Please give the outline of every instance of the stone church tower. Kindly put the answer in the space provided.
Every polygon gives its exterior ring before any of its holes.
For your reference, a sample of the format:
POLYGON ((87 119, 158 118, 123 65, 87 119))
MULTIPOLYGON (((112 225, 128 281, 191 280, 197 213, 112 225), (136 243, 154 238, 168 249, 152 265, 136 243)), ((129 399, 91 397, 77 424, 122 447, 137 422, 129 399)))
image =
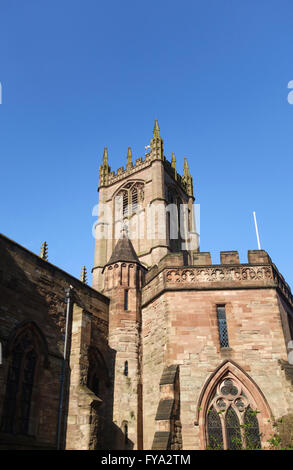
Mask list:
POLYGON ((238 251, 221 251, 220 264, 213 264, 210 253, 200 251, 193 210, 194 204, 193 181, 185 158, 182 176, 178 173, 174 154, 167 160, 156 120, 148 153, 133 162, 131 148, 127 152, 126 167, 111 172, 105 147, 99 178, 99 205, 92 287, 87 285, 84 268, 80 280, 49 262, 46 242, 39 256, 0 234, 0 350, 3 354, 0 363, 0 449, 134 449, 175 450, 268 448, 274 421, 281 418, 292 426, 293 406, 293 297, 289 286, 265 250, 248 250, 248 261, 240 263, 238 251))
POLYGON ((105 146, 99 181, 99 214, 96 229, 95 260, 93 270, 93 287, 110 299, 109 314, 109 346, 115 351, 113 421, 125 436, 123 448, 146 449, 174 449, 237 448, 238 444, 248 445, 248 438, 257 447, 267 448, 273 420, 293 412, 292 367, 288 361, 293 338, 293 299, 290 289, 266 252, 262 250, 249 250, 247 263, 241 265, 236 251, 221 252, 221 264, 213 266, 210 253, 200 252, 193 211, 194 203, 193 183, 186 158, 182 177, 177 171, 174 153, 170 162, 165 158, 163 143, 156 119, 148 154, 133 163, 130 146, 127 153, 126 167, 111 172, 105 146), (246 423, 251 430, 249 436, 243 434, 242 428, 246 423))
POLYGON ((100 167, 99 190, 99 217, 98 221, 95 254, 95 265, 93 269, 93 287, 103 292, 111 301, 109 316, 109 344, 116 352, 114 404, 114 419, 127 434, 135 448, 143 448, 142 384, 141 305, 141 290, 144 284, 145 273, 167 255, 181 251, 181 244, 185 243, 183 252, 186 262, 191 262, 194 252, 198 252, 198 239, 195 227, 193 208, 194 199, 192 178, 189 172, 187 160, 185 159, 183 176, 177 173, 175 156, 172 152, 171 164, 164 155, 163 140, 160 136, 158 123, 155 119, 153 134, 145 160, 138 158, 133 165, 131 147, 128 148, 126 168, 119 168, 116 174, 110 171, 107 148, 104 149, 103 162, 100 167))
POLYGON ((184 249, 186 255, 191 262, 193 251, 198 251, 198 243, 194 220, 193 205, 194 201, 192 176, 190 175, 187 160, 185 159, 183 177, 177 172, 175 155, 172 153, 171 164, 164 155, 163 140, 159 134, 159 125, 155 119, 153 137, 150 142, 150 151, 145 156, 145 160, 141 157, 132 162, 132 148, 128 147, 126 169, 120 167, 116 173, 110 171, 107 148, 104 149, 103 162, 100 167, 99 188, 99 207, 98 222, 96 228, 96 237, 95 260, 93 271, 93 287, 103 290, 102 270, 112 254, 123 224, 127 223, 129 235, 140 262, 147 268, 157 264, 166 254, 180 250, 179 243, 184 238, 185 244, 184 249))

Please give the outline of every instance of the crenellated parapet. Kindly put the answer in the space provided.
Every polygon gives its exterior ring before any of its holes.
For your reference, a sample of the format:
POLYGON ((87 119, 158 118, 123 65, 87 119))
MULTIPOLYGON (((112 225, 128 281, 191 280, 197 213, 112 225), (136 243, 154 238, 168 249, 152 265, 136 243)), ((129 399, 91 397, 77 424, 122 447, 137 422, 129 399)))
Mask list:
POLYGON ((271 260, 268 254, 263 250, 250 250, 248 253, 248 264, 240 264, 239 259, 239 255, 237 251, 230 251, 221 252, 221 264, 212 264, 210 253, 203 252, 203 253, 198 252, 194 253, 194 262, 190 265, 184 265, 184 256, 179 254, 173 257, 167 256, 161 260, 161 262, 147 273, 143 290, 142 301, 143 305, 149 302, 162 291, 169 290, 186 290, 193 289, 198 290, 264 288, 276 288, 292 307, 293 305, 293 297, 290 288, 271 260))
POLYGON ((99 189, 103 186, 109 186, 127 178, 151 165, 152 160, 152 156, 150 153, 145 155, 145 158, 141 157, 137 158, 134 164, 127 163, 126 168, 122 167, 117 168, 116 172, 114 171, 108 173, 107 180, 100 180, 99 189))

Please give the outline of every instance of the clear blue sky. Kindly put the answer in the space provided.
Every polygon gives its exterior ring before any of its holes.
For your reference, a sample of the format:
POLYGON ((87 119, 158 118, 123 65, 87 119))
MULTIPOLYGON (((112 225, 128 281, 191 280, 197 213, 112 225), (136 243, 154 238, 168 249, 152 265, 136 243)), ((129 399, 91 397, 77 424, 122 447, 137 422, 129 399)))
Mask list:
POLYGON ((104 144, 108 146, 111 168, 115 170, 126 163, 127 146, 131 145, 135 159, 142 155, 151 137, 154 118, 158 118, 167 158, 175 151, 179 171, 183 166, 183 157, 187 156, 194 179, 197 202, 201 204, 201 251, 211 251, 213 262, 219 262, 220 250, 239 250, 241 262, 247 262, 247 249, 257 249, 252 213, 257 212, 262 247, 268 252, 289 283, 293 286, 292 240, 292 148, 293 106, 287 102, 288 82, 293 79, 293 0, 164 0, 130 1, 64 0, 60 1, 2 0, 0 18, 0 79, 3 89, 3 102, 0 107, 1 203, 1 232, 38 254, 43 240, 48 241, 50 261, 79 278, 82 264, 92 269, 94 249, 92 207, 97 203, 98 167, 101 162, 104 144))

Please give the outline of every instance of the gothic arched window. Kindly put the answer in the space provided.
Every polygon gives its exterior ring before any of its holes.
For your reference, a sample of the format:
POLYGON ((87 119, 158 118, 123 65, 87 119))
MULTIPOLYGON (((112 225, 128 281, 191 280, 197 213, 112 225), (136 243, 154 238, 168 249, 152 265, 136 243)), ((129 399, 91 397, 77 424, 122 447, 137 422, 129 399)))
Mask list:
POLYGON ((109 395, 108 391, 109 383, 108 369, 102 354, 98 349, 94 347, 90 347, 88 351, 88 362, 87 381, 86 383, 88 388, 102 401, 101 405, 99 409, 99 414, 104 414, 107 410, 107 404, 109 395))
POLYGON ((222 378, 213 394, 209 404, 206 419, 206 427, 208 447, 212 449, 228 449, 235 450, 244 448, 251 449, 257 449, 261 448, 260 434, 257 413, 253 408, 247 393, 243 388, 240 382, 228 374, 225 378, 222 378))
POLYGON ((130 216, 134 214, 138 211, 140 205, 144 199, 144 184, 140 182, 129 182, 123 186, 115 196, 115 216, 116 220, 120 220, 121 218, 130 216))
POLYGON ((30 429, 30 419, 32 404, 32 397, 36 380, 36 374, 39 354, 36 339, 33 332, 30 328, 26 328, 16 338, 11 349, 9 360, 10 361, 7 378, 6 392, 5 396, 2 416, 1 429, 4 432, 10 433, 31 434, 30 429))

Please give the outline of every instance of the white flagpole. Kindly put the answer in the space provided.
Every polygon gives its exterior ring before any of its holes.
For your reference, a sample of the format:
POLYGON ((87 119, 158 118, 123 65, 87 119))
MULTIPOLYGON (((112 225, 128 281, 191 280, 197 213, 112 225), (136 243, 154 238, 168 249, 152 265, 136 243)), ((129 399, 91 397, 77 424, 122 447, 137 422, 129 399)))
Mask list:
POLYGON ((254 211, 253 213, 255 226, 256 234, 257 237, 258 249, 261 250, 260 242, 259 237, 257 222, 256 218, 256 214, 254 211))

